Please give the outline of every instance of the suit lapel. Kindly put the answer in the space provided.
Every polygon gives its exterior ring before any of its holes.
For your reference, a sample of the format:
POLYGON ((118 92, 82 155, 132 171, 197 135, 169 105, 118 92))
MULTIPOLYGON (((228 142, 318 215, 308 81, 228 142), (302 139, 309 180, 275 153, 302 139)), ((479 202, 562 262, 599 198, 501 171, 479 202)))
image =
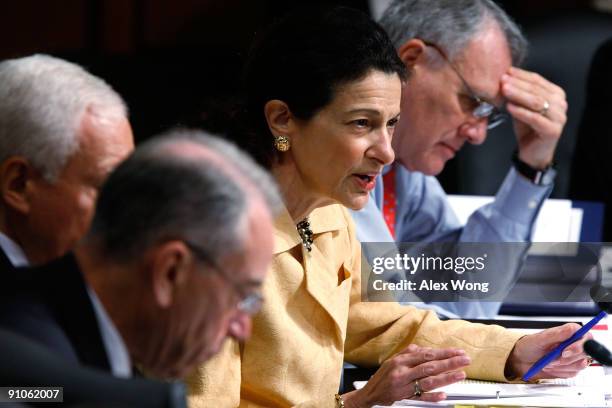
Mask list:
POLYGON ((306 288, 310 295, 315 299, 334 321, 342 342, 344 342, 346 335, 351 279, 350 273, 340 265, 340 273, 344 274, 344 280, 338 285, 339 270, 326 259, 329 254, 321 253, 317 247, 313 246, 312 252, 308 253, 303 248, 305 262, 304 265, 306 280, 306 288))
POLYGON ((14 267, 1 247, 0 248, 0 276, 5 273, 13 272, 14 268, 14 267))
POLYGON ((345 217, 337 204, 315 209, 309 217, 315 243, 312 247, 312 252, 309 252, 303 247, 295 225, 288 212, 284 212, 276 219, 275 238, 275 254, 287 251, 299 245, 302 255, 304 272, 306 283, 306 290, 328 314, 335 324, 339 338, 343 343, 346 333, 350 291, 351 285, 351 273, 345 268, 336 248, 338 244, 334 237, 336 231, 347 228, 345 217), (339 284, 339 275, 344 278, 339 284))
POLYGON ((55 278, 52 283, 53 287, 50 294, 53 298, 53 304, 56 309, 59 322, 64 329, 75 349, 80 361, 84 364, 97 367, 107 371, 111 369, 109 359, 102 338, 96 315, 90 298, 87 291, 85 282, 74 257, 70 254, 50 265, 53 270, 52 274, 55 278))

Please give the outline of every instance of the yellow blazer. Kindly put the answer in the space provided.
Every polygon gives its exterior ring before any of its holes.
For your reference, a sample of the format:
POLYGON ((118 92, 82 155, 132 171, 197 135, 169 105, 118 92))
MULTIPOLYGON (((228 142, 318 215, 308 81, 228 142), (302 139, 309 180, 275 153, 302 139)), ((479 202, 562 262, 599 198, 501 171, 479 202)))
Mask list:
POLYGON ((460 347, 472 357, 472 363, 466 372, 473 378, 505 381, 504 368, 507 357, 520 336, 497 326, 488 326, 460 321, 440 321, 434 313, 390 302, 378 303, 361 301, 361 251, 350 215, 341 205, 330 205, 315 210, 309 218, 314 235, 314 245, 310 253, 303 248, 293 220, 286 211, 277 219, 275 225, 275 256, 263 289, 265 301, 262 310, 254 319, 252 336, 244 345, 228 340, 223 350, 188 379, 190 407, 335 407, 334 394, 338 391, 343 359, 364 366, 376 366, 411 343, 434 347, 460 347))

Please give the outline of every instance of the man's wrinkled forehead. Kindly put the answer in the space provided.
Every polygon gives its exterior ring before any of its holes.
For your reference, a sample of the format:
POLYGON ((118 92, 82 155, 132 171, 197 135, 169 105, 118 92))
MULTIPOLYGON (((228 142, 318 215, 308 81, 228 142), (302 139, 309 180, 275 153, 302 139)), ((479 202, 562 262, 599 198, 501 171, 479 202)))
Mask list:
POLYGON ((490 26, 474 37, 462 52, 458 54, 455 59, 455 63, 468 84, 477 95, 488 101, 495 103, 502 103, 500 89, 502 76, 507 73, 512 64, 510 50, 505 35, 495 26, 490 26))

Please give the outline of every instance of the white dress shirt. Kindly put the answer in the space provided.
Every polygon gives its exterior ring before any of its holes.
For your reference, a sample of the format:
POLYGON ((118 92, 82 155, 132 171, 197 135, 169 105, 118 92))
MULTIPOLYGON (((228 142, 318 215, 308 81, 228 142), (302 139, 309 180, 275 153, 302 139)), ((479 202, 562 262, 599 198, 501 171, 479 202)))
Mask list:
POLYGON ((95 311, 104 346, 105 347, 113 375, 117 377, 128 378, 132 376, 132 369, 130 357, 124 342, 116 327, 108 315, 99 299, 91 288, 88 287, 87 290, 95 311))
POLYGON ((14 267, 18 267, 29 266, 29 262, 26 256, 21 247, 6 235, 0 231, 0 246, 14 267))

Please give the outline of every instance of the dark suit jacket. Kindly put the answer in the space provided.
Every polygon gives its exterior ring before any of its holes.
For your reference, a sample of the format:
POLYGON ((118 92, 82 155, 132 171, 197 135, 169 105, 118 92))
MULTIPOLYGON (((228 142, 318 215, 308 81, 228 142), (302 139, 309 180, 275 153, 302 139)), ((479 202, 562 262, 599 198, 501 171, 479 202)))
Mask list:
POLYGON ((12 264, 5 253, 1 247, 0 248, 0 276, 1 276, 5 273, 13 270, 14 269, 12 264))
POLYGON ((44 266, 33 268, 17 268, 14 273, 3 275, 3 282, 0 286, 0 327, 16 332, 44 345, 69 361, 110 371, 110 363, 104 347, 94 309, 88 294, 86 284, 73 255, 69 254, 44 266))
POLYGON ((570 198, 577 200, 590 200, 603 202, 605 206, 603 241, 612 241, 612 162, 610 158, 612 151, 612 134, 610 120, 612 109, 612 38, 602 44, 594 57, 589 74, 587 85, 586 103, 577 138, 572 167, 570 190, 570 198))

